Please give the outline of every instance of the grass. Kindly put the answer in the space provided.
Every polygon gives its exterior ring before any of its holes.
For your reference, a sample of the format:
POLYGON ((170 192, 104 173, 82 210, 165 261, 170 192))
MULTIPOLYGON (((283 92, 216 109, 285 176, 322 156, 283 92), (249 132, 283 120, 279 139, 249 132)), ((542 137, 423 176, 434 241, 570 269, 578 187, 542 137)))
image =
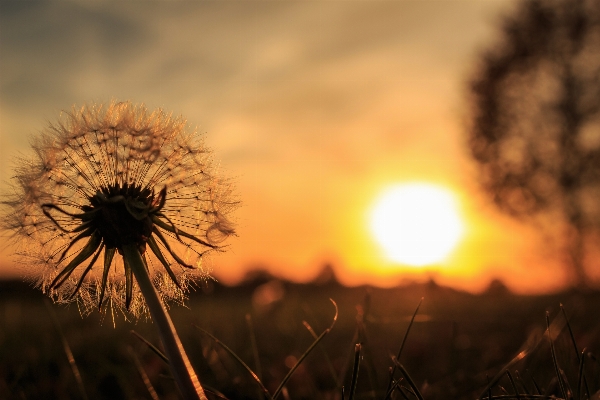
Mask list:
MULTIPOLYGON (((334 283, 319 285, 276 284, 281 298, 260 296, 273 289, 273 283, 256 282, 238 288, 228 288, 213 284, 193 294, 187 307, 172 307, 171 314, 192 363, 211 398, 244 399, 479 399, 542 399, 554 395, 560 398, 587 399, 600 389, 600 365, 596 357, 600 354, 600 294, 571 292, 544 296, 520 296, 499 292, 476 296, 440 287, 432 283, 385 290, 372 288, 344 288, 334 283)), ((75 307, 52 306, 49 312, 43 295, 23 284, 6 281, 0 288, 0 398, 30 399, 43 398, 67 399, 84 398, 94 399, 179 398, 165 362, 150 345, 158 345, 159 340, 151 323, 118 321, 114 328, 111 316, 94 315, 82 319, 75 307)))

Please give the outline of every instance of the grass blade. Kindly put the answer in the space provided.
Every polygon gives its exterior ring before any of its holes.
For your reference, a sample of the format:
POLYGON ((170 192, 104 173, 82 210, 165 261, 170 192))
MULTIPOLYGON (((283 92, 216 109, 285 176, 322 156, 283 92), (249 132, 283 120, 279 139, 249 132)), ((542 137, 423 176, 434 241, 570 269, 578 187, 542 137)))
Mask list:
POLYGON ((52 318, 54 324, 61 339, 64 350, 70 366, 74 376, 77 383, 78 388, 81 395, 82 399, 87 400, 88 398, 81 376, 80 372, 77 365, 67 340, 62 330, 60 323, 56 314, 53 308, 47 299, 45 304, 52 318))
POLYGON ((532 375, 531 379, 536 389, 538 395, 541 395, 542 393, 542 392, 538 384, 533 376, 532 375))
POLYGON ((355 394, 358 377, 360 363, 361 355, 361 351, 362 347, 360 343, 355 345, 354 367, 351 382, 349 400, 353 400, 355 394))
POLYGON ((424 299, 424 297, 422 297, 419 302, 412 316, 410 321, 409 326, 408 326, 402 341, 401 346, 398 353, 396 358, 399 360, 406 342, 408 335, 413 324, 417 314, 424 299))
POLYGON ((573 394, 572 388, 571 388, 567 377, 564 371, 565 370, 560 369, 560 372, 563 379, 563 383, 565 387, 566 398, 570 400, 572 400, 574 399, 573 394))
POLYGON ((546 312, 546 320, 548 336, 550 343, 551 353, 554 367, 558 382, 561 392, 563 398, 567 400, 566 392, 558 364, 554 345, 554 341, 550 333, 550 327, 549 312, 546 312))
MULTIPOLYGON (((501 369, 498 373, 488 384, 482 391, 478 399, 481 400, 488 396, 488 391, 495 386, 504 375, 506 371, 510 369, 513 365, 522 360, 537 349, 541 344, 544 336, 541 337, 524 345, 516 356, 501 369)), ((557 337, 564 327, 565 323, 564 319, 555 319, 550 325, 551 329, 546 330, 550 339, 557 337)), ((534 379, 534 383, 539 394, 541 392, 537 384, 534 379)))
POLYGON ((560 307, 561 311, 565 319, 568 329, 573 346, 574 347, 576 356, 579 362, 579 353, 574 335, 570 325, 568 317, 566 313, 566 311, 562 303, 561 302, 560 307))
POLYGON ((220 399, 225 400, 229 400, 225 395, 216 389, 210 386, 206 385, 204 385, 204 389, 206 393, 210 393, 220 399))
POLYGON ((516 399, 521 399, 521 396, 514 380, 511 373, 507 369, 506 373, 509 379, 514 391, 515 391, 515 395, 516 399))
MULTIPOLYGON (((581 399, 582 397, 582 385, 584 378, 585 380, 584 371, 584 365, 585 353, 586 349, 584 348, 581 353, 581 357, 579 357, 578 383, 577 390, 578 398, 581 399)), ((590 398, 590 394, 586 384, 587 397, 590 398)))
POLYGON ((566 322, 570 336, 575 352, 577 359, 580 364, 580 374, 578 380, 579 380, 578 387, 578 395, 581 399, 581 380, 583 377, 583 383, 585 387, 588 398, 590 397, 590 391, 588 385, 588 383, 582 368, 583 362, 583 352, 581 358, 579 353, 574 335, 571 327, 569 321, 566 311, 562 303, 561 302, 560 307, 566 322))
POLYGON ((217 338, 205 330, 194 324, 193 326, 209 337, 217 344, 220 346, 236 360, 252 377, 257 383, 260 387, 265 395, 268 399, 273 400, 274 398, 265 387, 262 382, 253 370, 232 350, 217 338))
POLYGON ((404 390, 406 390, 401 384, 404 379, 400 378, 399 380, 394 380, 389 395, 388 393, 384 399, 384 400, 388 400, 392 394, 396 391, 401 395, 403 399, 408 400, 409 400, 407 396, 404 392, 404 390))
POLYGON ((335 308, 335 314, 333 318, 332 322, 329 328, 322 332, 319 336, 300 357, 295 364, 286 375, 276 390, 273 395, 273 399, 276 399, 279 395, 287 382, 298 367, 302 362, 331 330, 334 326, 337 320, 338 316, 338 308, 336 303, 334 300, 330 299, 335 308))
POLYGON ((401 395, 404 400, 409 400, 409 398, 405 392, 406 390, 407 392, 410 391, 406 388, 402 386, 399 386, 399 381, 397 385, 396 385, 398 388, 398 390, 397 390, 401 395))
POLYGON ((137 356, 130 346, 127 348, 130 355, 133 360, 136 367, 150 395, 153 400, 160 400, 147 374, 137 356))
POLYGON ((414 395, 420 400, 424 400, 424 399, 420 392, 414 383, 414 382, 404 367, 397 359, 398 358, 393 358, 393 361, 404 377, 411 388, 413 392, 414 395))
MULTIPOLYGON (((425 297, 422 297, 419 302, 412 316, 400 346, 396 359, 399 360, 401 356, 404 347, 410 331, 415 319, 421 305, 425 297)), ((390 381, 386 393, 386 398, 391 395, 392 389, 393 378, 396 369, 396 365, 394 364, 391 371, 390 376, 390 381)))
POLYGON ((137 337, 139 339, 143 342, 160 358, 166 363, 169 364, 169 360, 168 359, 159 349, 146 339, 135 331, 131 329, 130 333, 137 337))
POLYGON ((516 379, 521 383, 522 389, 523 387, 524 394, 528 395, 530 394, 524 381, 521 377, 518 371, 518 370, 515 371, 516 379))
MULTIPOLYGON (((318 346, 322 352, 324 356, 330 373, 338 389, 341 385, 337 378, 337 375, 335 371, 335 368, 325 348, 324 348, 320 342, 318 346)), ((304 325, 315 340, 318 339, 318 335, 316 333, 307 321, 303 321, 303 325, 304 325)))

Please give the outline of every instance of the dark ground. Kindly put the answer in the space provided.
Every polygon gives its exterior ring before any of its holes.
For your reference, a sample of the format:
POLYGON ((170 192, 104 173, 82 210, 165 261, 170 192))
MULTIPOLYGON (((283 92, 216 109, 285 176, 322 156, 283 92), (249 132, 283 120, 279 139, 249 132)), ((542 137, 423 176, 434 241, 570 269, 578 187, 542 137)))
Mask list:
MULTIPOLYGON (((331 324, 335 311, 329 297, 337 303, 340 315, 332 330, 307 357, 288 382, 279 399, 341 399, 341 386, 346 386, 346 400, 352 374, 355 343, 362 343, 356 399, 384 399, 392 363, 391 354, 397 354, 410 321, 420 299, 424 299, 399 359, 425 399, 476 399, 492 378, 521 350, 525 349, 527 356, 509 367, 516 386, 505 375, 494 389, 492 395, 502 395, 501 385, 508 393, 536 393, 536 384, 542 393, 557 393, 557 379, 548 338, 545 334, 547 310, 554 324, 551 332, 558 335, 554 340, 558 363, 577 398, 579 365, 569 331, 571 327, 579 352, 585 347, 586 382, 592 394, 600 389, 600 369, 596 356, 600 354, 600 293, 575 291, 543 296, 519 296, 511 294, 498 285, 483 295, 473 295, 438 286, 433 282, 390 289, 345 288, 332 281, 319 284, 299 285, 276 281, 260 275, 241 287, 229 288, 213 283, 193 293, 186 307, 173 306, 171 312, 178 331, 203 384, 219 391, 230 399, 262 399, 257 384, 235 359, 192 324, 202 327, 227 345, 258 374, 266 387, 273 393, 289 369, 315 340, 302 321, 307 322, 318 335, 331 324), (564 304, 570 323, 566 325, 560 303, 564 304)), ((157 345, 159 340, 151 323, 140 321, 133 323, 118 319, 115 328, 110 317, 97 314, 82 318, 75 306, 52 306, 80 373, 83 389, 79 386, 66 354, 57 325, 45 303, 45 297, 24 282, 0 282, 0 399, 135 399, 152 398, 136 364, 136 359, 161 399, 178 398, 166 365, 129 331, 134 330, 157 345)), ((415 398, 405 390, 405 398, 398 392, 393 399, 415 398)))

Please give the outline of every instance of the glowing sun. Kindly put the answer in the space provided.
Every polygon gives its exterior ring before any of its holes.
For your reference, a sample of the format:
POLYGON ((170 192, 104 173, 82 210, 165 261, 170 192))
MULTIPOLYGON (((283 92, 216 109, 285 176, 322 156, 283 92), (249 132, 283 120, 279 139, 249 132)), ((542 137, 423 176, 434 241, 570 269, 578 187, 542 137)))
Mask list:
POLYGON ((424 266, 443 261, 456 246, 461 239, 464 228, 453 193, 439 186, 425 183, 411 183, 394 186, 383 192, 375 203, 370 216, 370 227, 375 239, 383 248, 387 256, 393 261, 412 266, 424 266))

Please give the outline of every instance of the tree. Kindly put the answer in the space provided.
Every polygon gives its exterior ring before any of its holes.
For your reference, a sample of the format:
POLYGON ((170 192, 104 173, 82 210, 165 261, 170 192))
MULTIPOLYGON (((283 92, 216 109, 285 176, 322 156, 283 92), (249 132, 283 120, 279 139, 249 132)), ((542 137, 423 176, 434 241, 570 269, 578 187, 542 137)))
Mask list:
POLYGON ((584 257, 600 231, 600 2, 596 0, 533 0, 520 3, 514 14, 503 19, 500 42, 481 55, 479 67, 470 83, 470 98, 473 111, 469 133, 469 148, 480 168, 481 182, 499 208, 513 216, 536 223, 547 232, 551 232, 559 239, 575 285, 585 286, 587 277, 584 257))

